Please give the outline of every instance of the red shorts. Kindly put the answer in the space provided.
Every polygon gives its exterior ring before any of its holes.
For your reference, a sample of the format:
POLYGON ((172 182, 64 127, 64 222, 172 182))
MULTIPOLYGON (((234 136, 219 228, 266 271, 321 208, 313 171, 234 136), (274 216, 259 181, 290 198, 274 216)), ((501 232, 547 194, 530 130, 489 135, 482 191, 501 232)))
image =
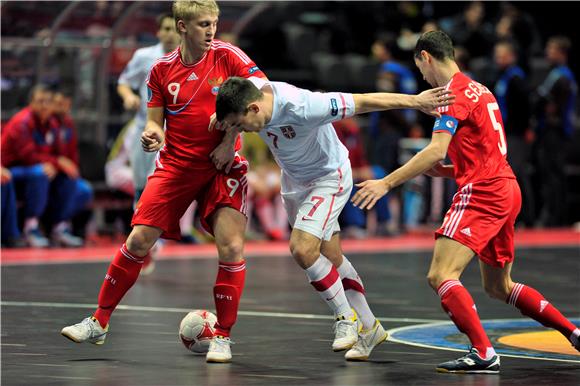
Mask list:
POLYGON ((214 234, 208 221, 213 212, 221 207, 230 207, 246 215, 247 205, 247 185, 246 174, 248 170, 248 163, 244 158, 237 155, 229 174, 225 174, 212 167, 204 169, 194 169, 181 167, 166 163, 162 167, 158 166, 155 171, 149 178, 140 200, 137 204, 132 220, 132 225, 146 225, 159 228, 163 230, 162 238, 179 240, 181 236, 179 221, 189 206, 194 200, 198 202, 197 210, 203 226, 209 233, 214 234))
POLYGON ((455 194, 452 205, 446 214, 442 225, 435 233, 436 238, 443 236, 453 239, 473 250, 484 263, 492 266, 503 267, 514 260, 514 224, 521 207, 521 193, 516 179, 499 178, 497 179, 467 184, 455 194))

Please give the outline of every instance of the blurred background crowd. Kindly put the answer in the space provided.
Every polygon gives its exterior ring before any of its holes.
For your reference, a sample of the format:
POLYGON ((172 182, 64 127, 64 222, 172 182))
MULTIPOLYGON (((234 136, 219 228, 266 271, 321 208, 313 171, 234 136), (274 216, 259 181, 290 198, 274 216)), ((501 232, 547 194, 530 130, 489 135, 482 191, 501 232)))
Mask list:
MULTIPOLYGON (((580 221, 580 130, 577 99, 578 47, 572 46, 579 4, 551 2, 299 2, 220 2, 221 12, 217 38, 238 44, 272 80, 286 81, 302 87, 330 91, 361 92, 381 91, 414 94, 428 87, 413 64, 412 51, 421 32, 438 29, 448 32, 457 47, 455 56, 463 71, 492 90, 501 108, 508 144, 508 157, 523 191, 523 204, 517 227, 568 227, 580 221)), ((24 2, 3 1, 1 5, 2 235, 3 247, 62 245, 74 248, 106 236, 122 237, 128 229, 134 196, 141 187, 130 168, 132 143, 128 138, 140 104, 138 84, 119 82, 136 49, 161 43, 174 45, 159 16, 169 11, 171 3, 142 1, 24 2)), ((334 127, 349 151, 355 182, 387 175, 428 143, 434 119, 411 111, 390 111, 337 122, 334 127)), ((380 201, 375 209, 367 214, 348 204, 340 218, 346 237, 360 238, 429 231, 440 222, 456 188, 452 181, 419 176, 380 201)), ((244 153, 251 163, 250 184, 252 208, 248 236, 255 239, 284 240, 289 232, 280 197, 279 171, 265 144, 254 134, 244 134, 244 153)), ((196 225, 195 206, 181 222, 184 242, 204 242, 208 238, 196 225)))

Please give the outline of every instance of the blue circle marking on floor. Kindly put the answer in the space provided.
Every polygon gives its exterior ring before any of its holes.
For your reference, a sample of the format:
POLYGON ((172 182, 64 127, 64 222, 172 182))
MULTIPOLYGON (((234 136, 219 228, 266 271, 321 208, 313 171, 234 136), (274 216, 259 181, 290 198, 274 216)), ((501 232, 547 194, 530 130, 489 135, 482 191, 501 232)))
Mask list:
MULTIPOLYGON (((467 337, 459 331, 453 323, 449 322, 442 322, 408 326, 389 330, 389 340, 395 342, 422 347, 455 351, 467 351, 469 344, 467 337)), ((497 319, 493 320, 482 321, 482 325, 490 337, 497 353, 503 356, 580 363, 580 356, 528 350, 500 344, 494 339, 508 335, 537 331, 548 330, 536 321, 529 319, 497 319)), ((580 318, 572 318, 571 322, 578 326, 580 322, 580 318)))

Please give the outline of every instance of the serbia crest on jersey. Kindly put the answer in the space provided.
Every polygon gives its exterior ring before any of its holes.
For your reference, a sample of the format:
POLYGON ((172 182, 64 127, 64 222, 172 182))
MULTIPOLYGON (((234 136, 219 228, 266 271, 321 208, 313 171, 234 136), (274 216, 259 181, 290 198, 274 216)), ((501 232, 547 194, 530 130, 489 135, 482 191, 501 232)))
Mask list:
POLYGON ((454 166, 455 172, 455 179, 460 187, 468 183, 498 178, 508 178, 515 179, 513 172, 506 159, 507 147, 502 119, 496 99, 488 88, 459 72, 455 74, 446 86, 456 97, 455 104, 437 109, 443 117, 436 119, 433 132, 448 132, 453 136, 448 149, 448 154, 454 166))
MULTIPOLYGON (((210 48, 196 64, 186 64, 182 62, 180 48, 161 58, 153 65, 147 79, 148 93, 148 107, 164 107, 166 134, 166 146, 161 152, 161 164, 166 158, 188 165, 211 164, 209 154, 221 143, 224 133, 217 130, 209 132, 208 129, 210 116, 215 112, 215 99, 221 85, 228 77, 235 76, 247 78, 251 76, 266 77, 252 60, 238 47, 215 39, 210 48)), ((240 148, 239 138, 236 145, 236 151, 240 148)))

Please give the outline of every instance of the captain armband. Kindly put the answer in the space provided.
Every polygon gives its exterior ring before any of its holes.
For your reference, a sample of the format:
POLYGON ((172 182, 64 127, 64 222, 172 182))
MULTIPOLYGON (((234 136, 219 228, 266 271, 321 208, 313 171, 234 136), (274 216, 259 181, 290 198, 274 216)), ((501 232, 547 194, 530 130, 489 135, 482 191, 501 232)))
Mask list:
POLYGON ((451 116, 447 115, 442 115, 440 118, 436 119, 433 129, 433 132, 447 132, 452 135, 454 135, 457 128, 458 123, 457 119, 451 116))

